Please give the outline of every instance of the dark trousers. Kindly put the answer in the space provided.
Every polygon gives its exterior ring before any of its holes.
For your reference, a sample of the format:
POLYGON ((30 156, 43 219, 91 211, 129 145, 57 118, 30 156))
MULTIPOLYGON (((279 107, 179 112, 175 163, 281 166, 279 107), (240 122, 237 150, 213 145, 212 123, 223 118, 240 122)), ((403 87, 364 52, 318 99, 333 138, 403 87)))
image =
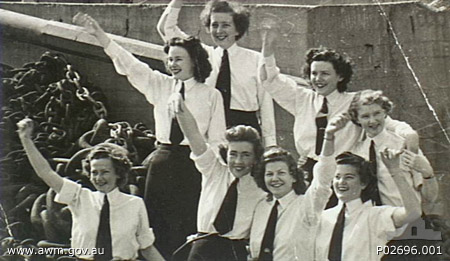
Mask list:
MULTIPOLYGON (((310 183, 308 184, 310 184, 314 176, 313 170, 315 165, 317 162, 317 161, 311 158, 308 158, 306 163, 302 166, 302 170, 308 172, 306 180, 310 183)), ((331 208, 337 205, 338 201, 333 189, 333 192, 329 199, 329 200, 326 206, 326 209, 331 208)))
POLYGON ((230 110, 229 115, 230 122, 227 124, 227 128, 239 125, 245 125, 250 126, 254 128, 261 134, 261 128, 257 117, 256 112, 251 112, 235 110, 230 110))
POLYGON ((189 156, 190 152, 189 146, 176 146, 160 144, 154 152, 149 156, 148 163, 148 169, 144 197, 149 215, 150 224, 153 229, 156 238, 155 245, 164 257, 169 260, 173 252, 186 241, 186 236, 196 233, 196 225, 198 204, 201 187, 201 176, 189 156))
POLYGON ((214 235, 212 235, 207 237, 193 242, 191 250, 189 254, 188 261, 207 261, 211 260, 220 261, 243 261, 247 260, 247 253, 246 249, 247 241, 245 240, 232 240, 214 235))

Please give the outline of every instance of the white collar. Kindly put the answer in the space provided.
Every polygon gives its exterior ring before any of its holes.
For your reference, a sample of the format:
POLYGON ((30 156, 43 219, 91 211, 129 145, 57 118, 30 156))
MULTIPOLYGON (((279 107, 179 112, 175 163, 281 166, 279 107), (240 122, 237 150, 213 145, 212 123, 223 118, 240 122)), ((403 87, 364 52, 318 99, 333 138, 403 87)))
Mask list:
POLYGON ((184 81, 180 81, 180 89, 181 87, 181 83, 184 83, 185 87, 185 91, 189 90, 194 86, 198 83, 197 82, 194 77, 192 77, 184 81))
POLYGON ((293 189, 292 190, 282 197, 283 198, 277 199, 274 197, 275 200, 278 200, 279 204, 283 210, 284 209, 287 208, 288 205, 295 199, 297 195, 293 189))
MULTIPOLYGON (((235 43, 230 46, 230 47, 225 50, 227 50, 229 55, 230 55, 237 51, 239 46, 238 46, 236 42, 235 43)), ((221 55, 223 55, 223 53, 225 49, 223 49, 223 48, 219 46, 217 49, 219 50, 221 55)))
MULTIPOLYGON (((359 209, 363 206, 363 202, 362 202, 361 198, 356 198, 356 199, 349 201, 345 203, 346 208, 345 212, 347 217, 349 215, 350 215, 359 209)), ((344 202, 343 202, 339 200, 337 207, 337 209, 340 211, 342 209, 344 202)))

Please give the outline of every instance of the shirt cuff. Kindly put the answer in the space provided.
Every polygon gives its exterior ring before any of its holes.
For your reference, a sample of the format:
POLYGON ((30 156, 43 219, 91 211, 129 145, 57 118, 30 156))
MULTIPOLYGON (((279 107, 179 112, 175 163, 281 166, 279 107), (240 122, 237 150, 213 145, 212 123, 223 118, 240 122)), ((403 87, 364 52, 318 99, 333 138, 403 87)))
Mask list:
POLYGON ((216 158, 216 154, 214 152, 211 148, 209 144, 207 144, 207 148, 205 152, 204 153, 200 155, 196 155, 192 152, 191 151, 190 157, 193 161, 200 165, 203 165, 208 164, 216 158))
POLYGON ((268 136, 264 137, 264 145, 265 147, 276 146, 277 144, 276 136, 274 135, 270 135, 272 136, 268 136))
POLYGON ((74 201, 74 200, 77 196, 81 188, 81 185, 77 183, 66 178, 63 178, 63 185, 60 192, 56 195, 54 200, 55 202, 64 204, 68 205, 74 201))
POLYGON ((140 249, 144 249, 152 245, 154 245, 153 244, 155 240, 155 236, 152 228, 150 228, 143 234, 138 236, 137 239, 139 243, 139 247, 140 249))
POLYGON ((321 184, 324 184, 329 185, 331 182, 334 176, 336 167, 335 158, 332 154, 332 156, 324 156, 320 155, 317 164, 315 164, 313 172, 318 174, 315 174, 315 178, 317 176, 318 179, 321 184))

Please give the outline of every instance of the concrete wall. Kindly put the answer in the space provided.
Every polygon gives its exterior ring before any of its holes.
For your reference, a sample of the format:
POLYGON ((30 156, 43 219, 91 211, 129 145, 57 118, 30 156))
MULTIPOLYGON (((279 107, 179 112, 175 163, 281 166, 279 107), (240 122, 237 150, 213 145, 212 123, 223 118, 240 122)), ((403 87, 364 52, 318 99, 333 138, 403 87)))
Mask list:
MULTIPOLYGON (((393 38, 393 33, 385 17, 380 14, 380 7, 376 5, 326 6, 285 6, 251 5, 252 16, 251 27, 248 34, 241 40, 240 45, 256 50, 260 50, 259 22, 264 13, 272 13, 295 25, 292 32, 278 41, 276 55, 282 71, 296 76, 300 75, 303 55, 307 49, 321 45, 347 52, 356 64, 354 77, 350 86, 350 90, 373 89, 381 89, 397 104, 392 117, 409 122, 421 134, 421 146, 440 178, 445 199, 450 196, 449 164, 450 154, 450 144, 429 108, 412 74, 400 52, 398 44, 402 45, 408 59, 423 89, 441 122, 442 127, 450 133, 449 123, 450 115, 450 12, 434 12, 416 3, 400 3, 382 6, 398 38, 398 43, 393 38)), ((72 16, 78 11, 87 12, 97 19, 107 32, 153 43, 163 44, 155 29, 155 25, 165 6, 156 4, 128 5, 33 4, 14 4, 2 3, 2 8, 47 19, 70 23, 72 16)), ((151 107, 147 104, 143 97, 134 90, 123 77, 117 76, 111 64, 99 47, 89 56, 78 53, 67 54, 70 61, 94 83, 106 91, 110 104, 111 120, 120 120, 125 119, 135 122, 141 119, 148 124, 152 123, 151 107)), ((25 62, 37 60, 44 49, 16 39, 2 39, 2 62, 18 67, 25 62)), ((197 34, 207 43, 211 43, 198 20, 201 6, 187 6, 182 10, 180 26, 188 33, 197 34)), ((292 117, 277 107, 278 139, 281 145, 294 150, 292 143, 292 117)), ((162 64, 154 61, 149 61, 152 65, 162 68, 162 64)))

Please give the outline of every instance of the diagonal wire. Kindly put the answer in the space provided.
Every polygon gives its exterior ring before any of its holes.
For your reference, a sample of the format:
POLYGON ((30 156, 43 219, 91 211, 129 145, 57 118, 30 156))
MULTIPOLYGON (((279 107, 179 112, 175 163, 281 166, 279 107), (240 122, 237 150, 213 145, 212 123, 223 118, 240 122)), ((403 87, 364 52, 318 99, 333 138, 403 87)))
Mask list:
POLYGON ((14 237, 14 236, 10 227, 9 221, 7 216, 6 212, 3 207, 1 203, 0 206, 0 211, 2 216, 3 216, 5 224, 7 225, 5 226, 7 230, 9 235, 12 237, 14 237))
POLYGON ((380 10, 380 14, 386 21, 388 23, 389 29, 392 33, 393 39, 394 37, 395 42, 399 49, 405 61, 407 66, 413 77, 426 103, 429 109, 432 113, 448 142, 449 143, 450 143, 450 139, 449 135, 446 131, 436 112, 423 88, 421 83, 412 66, 401 44, 400 43, 396 33, 391 22, 383 8, 379 0, 373 0, 374 2, 378 4, 380 10))

